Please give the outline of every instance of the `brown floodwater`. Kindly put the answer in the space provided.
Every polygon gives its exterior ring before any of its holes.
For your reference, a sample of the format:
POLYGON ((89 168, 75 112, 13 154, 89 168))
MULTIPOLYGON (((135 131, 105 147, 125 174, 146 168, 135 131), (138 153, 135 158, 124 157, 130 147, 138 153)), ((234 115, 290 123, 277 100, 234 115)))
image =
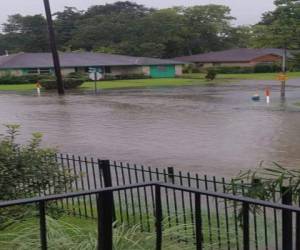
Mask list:
MULTIPOLYGON (((181 169, 205 174, 221 176, 228 176, 236 174, 241 170, 256 167, 262 161, 275 161, 289 167, 300 167, 300 108, 292 104, 300 100, 300 80, 291 80, 287 89, 287 98, 285 102, 280 101, 278 83, 272 82, 258 82, 248 81, 220 86, 202 87, 163 88, 140 90, 104 91, 97 95, 90 92, 76 92, 70 93, 64 97, 59 97, 54 93, 43 94, 39 97, 32 93, 17 94, 13 93, 0 93, 0 115, 2 124, 15 123, 22 125, 22 135, 20 141, 29 140, 29 133, 38 132, 44 133, 44 144, 51 146, 57 146, 61 152, 100 157, 115 160, 125 161, 160 167, 174 166, 181 169), (264 100, 257 102, 251 101, 251 97, 258 88, 262 96, 265 84, 271 85, 271 104, 267 105, 264 100)), ((5 130, 2 126, 1 133, 5 130)))

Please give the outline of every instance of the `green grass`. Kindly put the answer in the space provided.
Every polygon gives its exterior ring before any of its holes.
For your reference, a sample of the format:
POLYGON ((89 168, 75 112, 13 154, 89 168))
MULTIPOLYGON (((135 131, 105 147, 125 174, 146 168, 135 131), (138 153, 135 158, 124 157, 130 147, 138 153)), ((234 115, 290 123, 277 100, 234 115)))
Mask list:
MULTIPOLYGON (((85 250, 96 249, 97 241, 97 225, 96 221, 76 218, 72 217, 63 217, 57 220, 47 216, 47 229, 48 245, 49 249, 61 250, 72 249, 85 250)), ((39 235, 39 226, 37 218, 32 218, 25 221, 21 221, 0 232, 0 250, 32 250, 39 249, 40 242, 39 235)), ((114 250, 149 250, 154 248, 156 236, 153 229, 151 232, 141 231, 141 226, 137 224, 129 226, 124 224, 117 223, 114 227, 114 250)), ((163 250, 188 250, 195 249, 193 233, 194 224, 188 223, 165 228, 163 231, 163 250)), ((209 232, 207 228, 203 226, 203 235, 205 236, 204 245, 208 248, 212 248, 217 247, 217 229, 213 227, 213 244, 209 243, 207 236, 209 232)), ((227 237, 224 230, 220 237, 224 243, 227 237)), ((235 246, 234 240, 235 240, 234 234, 230 234, 232 246, 235 246)), ((167 223, 166 218, 163 223, 167 223)))
MULTIPOLYGON (((127 80, 104 81, 98 82, 97 86, 99 90, 114 89, 126 89, 149 88, 169 87, 192 86, 202 86, 210 84, 221 84, 241 80, 276 80, 277 73, 267 73, 245 74, 221 74, 217 75, 217 79, 213 81, 205 81, 205 74, 200 73, 198 74, 185 74, 180 78, 154 79, 127 80)), ((35 91, 35 84, 16 84, 14 85, 0 85, 0 91, 15 91, 13 92, 35 91)), ((86 82, 79 88, 82 90, 94 90, 94 82, 86 82)), ((300 72, 289 72, 288 75, 290 79, 300 78, 300 72)))
MULTIPOLYGON (((199 85, 199 86, 208 84, 213 83, 221 83, 222 79, 211 82, 206 81, 204 78, 189 79, 187 78, 175 78, 171 79, 167 78, 168 79, 152 79, 130 80, 122 80, 108 81, 104 81, 98 82, 97 86, 98 86, 99 89, 115 89, 138 88, 146 88, 169 87, 188 86, 191 85, 199 85)), ((94 88, 94 83, 92 82, 87 82, 87 83, 82 84, 81 89, 86 89, 93 90, 94 88)))
POLYGON ((35 84, 16 84, 12 85, 0 85, 0 91, 34 91, 35 89, 35 84))
MULTIPOLYGON (((204 78, 198 79, 194 79, 172 78, 172 79, 168 78, 166 79, 156 79, 126 80, 104 81, 98 82, 97 85, 98 89, 102 90, 109 89, 126 89, 146 88, 169 87, 187 86, 192 85, 199 85, 199 86, 208 84, 213 83, 221 83, 222 79, 211 82, 206 81, 204 78)), ((17 84, 13 85, 0 85, 0 91, 12 91, 16 92, 31 91, 35 91, 35 84, 17 84)), ((78 89, 85 90, 94 90, 94 82, 86 82, 78 89)))
MULTIPOLYGON (((217 77, 218 80, 276 80, 278 73, 251 73, 247 74, 218 74, 217 77)), ((195 73, 193 74, 184 74, 182 77, 192 79, 190 78, 197 79, 204 79, 204 74, 200 73, 195 73)), ((300 78, 300 72, 289 72, 288 75, 290 79, 300 78)))

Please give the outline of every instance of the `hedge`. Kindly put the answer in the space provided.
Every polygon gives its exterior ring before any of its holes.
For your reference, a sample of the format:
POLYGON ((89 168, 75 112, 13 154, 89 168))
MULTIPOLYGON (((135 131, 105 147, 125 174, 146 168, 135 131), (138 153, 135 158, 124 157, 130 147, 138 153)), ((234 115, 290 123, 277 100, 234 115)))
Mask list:
MULTIPOLYGON (((73 89, 78 87, 82 85, 85 81, 85 79, 73 78, 64 78, 64 81, 63 79, 65 89, 73 89)), ((56 89, 57 87, 57 85, 56 80, 50 79, 44 79, 40 81, 42 87, 48 90, 56 89)))
POLYGON ((257 64, 257 65, 250 67, 232 66, 212 67, 207 69, 207 70, 212 69, 218 74, 241 74, 246 73, 244 74, 251 73, 270 73, 279 72, 281 69, 280 65, 276 64, 257 64))
POLYGON ((152 77, 142 74, 124 74, 122 75, 105 75, 104 81, 105 80, 122 80, 139 79, 149 79, 152 77))
POLYGON ((49 79, 54 77, 50 75, 31 75, 17 76, 9 75, 5 75, 0 77, 0 84, 3 85, 21 84, 30 84, 35 83, 40 80, 43 79, 49 79))

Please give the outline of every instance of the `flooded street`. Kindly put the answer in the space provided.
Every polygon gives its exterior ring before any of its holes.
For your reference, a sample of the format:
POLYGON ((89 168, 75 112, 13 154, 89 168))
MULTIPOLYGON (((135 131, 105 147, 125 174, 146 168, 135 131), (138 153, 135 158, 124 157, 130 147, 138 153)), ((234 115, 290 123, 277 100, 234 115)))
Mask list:
POLYGON ((91 93, 73 93, 63 97, 58 97, 55 93, 43 95, 38 97, 31 93, 27 94, 0 93, 0 109, 1 124, 13 123, 22 124, 22 140, 29 139, 28 133, 37 132, 43 132, 46 145, 58 147, 61 152, 78 154, 131 162, 160 167, 174 166, 181 169, 213 175, 222 176, 229 176, 237 174, 240 170, 256 167, 260 161, 276 161, 286 166, 300 167, 300 108, 292 104, 300 100, 300 80, 291 80, 287 89, 287 101, 281 103, 278 82, 263 83, 246 81, 229 85, 205 87, 160 88, 155 89, 139 90, 105 91, 98 95, 91 93), (251 98, 258 86, 262 97, 265 84, 269 84, 271 88, 271 104, 267 105, 264 99, 260 102, 252 102, 251 98))

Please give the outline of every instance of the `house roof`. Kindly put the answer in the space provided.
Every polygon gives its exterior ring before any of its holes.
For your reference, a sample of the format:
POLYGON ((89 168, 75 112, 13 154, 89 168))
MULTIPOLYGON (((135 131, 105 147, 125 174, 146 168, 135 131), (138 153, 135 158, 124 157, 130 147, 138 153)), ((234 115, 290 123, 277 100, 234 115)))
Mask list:
MULTIPOLYGON (((60 53, 60 59, 61 67, 67 68, 68 67, 78 67, 101 66, 127 66, 160 65, 164 65, 175 64, 173 65, 183 64, 183 62, 168 59, 168 60, 152 58, 142 57, 135 57, 129 56, 108 54, 88 52, 70 52, 68 53, 60 53)), ((19 53, 6 56, 0 56, 0 69, 32 68, 53 68, 53 62, 51 53, 19 53)))
MULTIPOLYGON (((282 57, 283 55, 283 50, 281 49, 276 49, 270 48, 262 49, 240 48, 238 49, 234 49, 216 52, 212 52, 201 54, 194 55, 190 56, 186 56, 174 58, 176 60, 188 62, 202 63, 223 62, 249 62, 257 58, 268 55, 274 55, 282 57)), ((290 54, 287 55, 290 56, 290 54)))

